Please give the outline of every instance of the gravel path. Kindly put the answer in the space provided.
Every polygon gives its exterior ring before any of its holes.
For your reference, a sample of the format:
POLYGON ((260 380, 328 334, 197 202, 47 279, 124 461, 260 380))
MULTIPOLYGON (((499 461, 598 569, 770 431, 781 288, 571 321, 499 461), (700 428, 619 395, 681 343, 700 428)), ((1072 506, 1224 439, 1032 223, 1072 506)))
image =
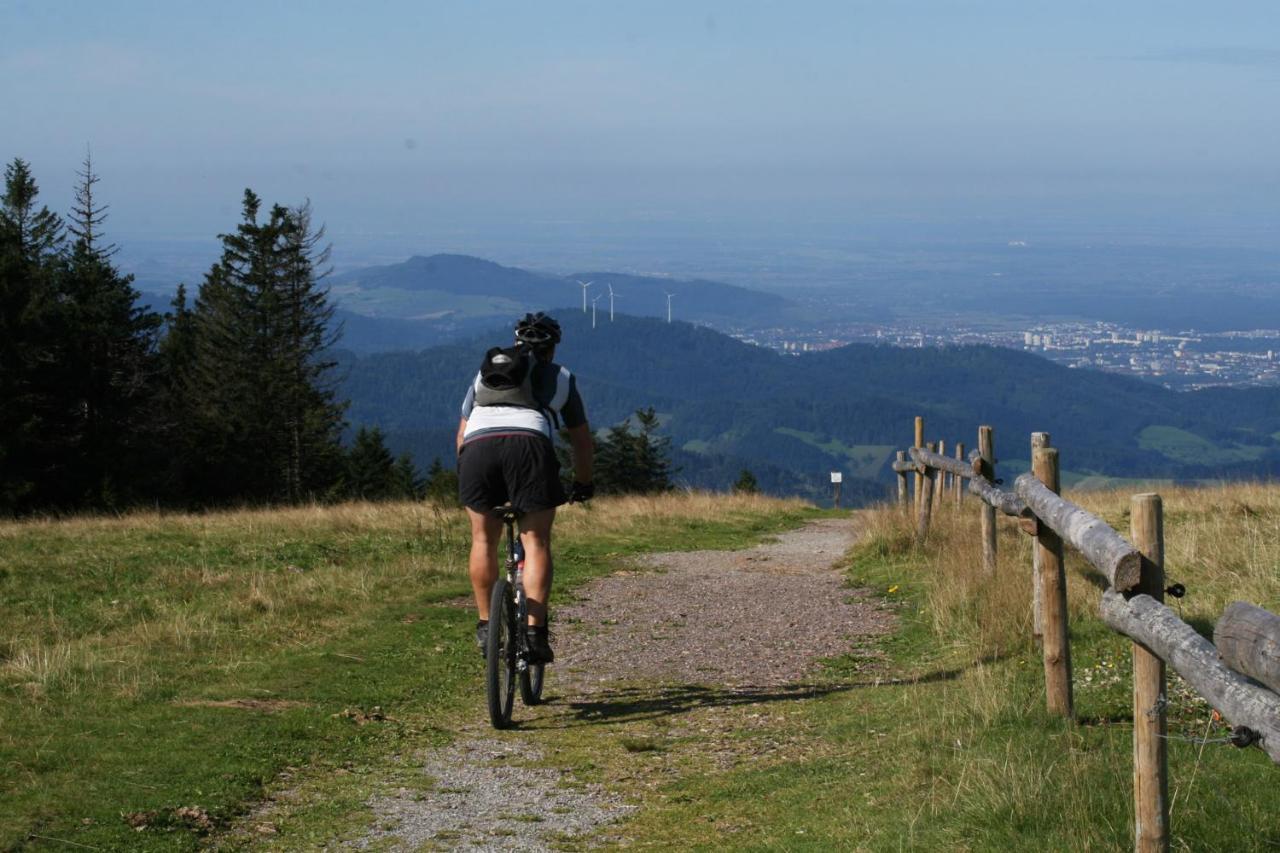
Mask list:
POLYGON ((431 755, 422 769, 436 784, 425 796, 403 789, 397 796, 378 799, 372 804, 380 826, 355 845, 362 848, 390 841, 414 849, 437 846, 475 850, 546 850, 550 841, 568 841, 621 817, 633 809, 597 786, 563 787, 560 772, 536 766, 542 753, 517 741, 489 741, 466 741, 431 755))
POLYGON ((585 718, 608 716, 604 723, 623 736, 629 723, 659 714, 685 716, 704 713, 724 726, 753 726, 767 705, 813 694, 807 687, 819 659, 858 650, 873 655, 864 645, 892 628, 892 617, 863 591, 847 588, 835 564, 857 537, 849 519, 823 519, 747 551, 707 551, 655 554, 638 561, 636 570, 621 571, 578 588, 572 601, 554 607, 557 662, 548 674, 548 704, 532 709, 517 705, 521 728, 497 738, 484 723, 469 724, 455 746, 426 755, 423 771, 435 784, 429 792, 378 798, 371 803, 379 826, 353 846, 489 850, 544 850, 589 840, 634 809, 600 785, 583 785, 569 775, 541 763, 540 739, 554 738, 585 718))
POLYGON ((854 541, 854 531, 848 519, 825 519, 779 537, 777 541, 745 551, 696 551, 651 555, 641 561, 650 571, 621 573, 595 581, 579 591, 579 600, 558 608, 558 651, 571 673, 587 684, 636 679, 733 687, 767 687, 791 684, 810 673, 818 659, 845 653, 888 629, 892 617, 867 598, 867 591, 846 588, 841 573, 831 567, 854 541))

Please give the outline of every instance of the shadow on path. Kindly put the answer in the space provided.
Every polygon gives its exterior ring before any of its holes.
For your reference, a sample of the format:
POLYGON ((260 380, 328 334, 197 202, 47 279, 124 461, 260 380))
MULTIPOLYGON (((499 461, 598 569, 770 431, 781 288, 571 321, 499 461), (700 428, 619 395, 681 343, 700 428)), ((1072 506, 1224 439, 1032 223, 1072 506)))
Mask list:
MULTIPOLYGON (((637 721, 679 715, 706 708, 729 708, 738 706, 803 700, 868 688, 923 685, 955 680, 970 667, 959 667, 939 670, 914 677, 853 682, 803 683, 757 687, 716 687, 692 684, 631 686, 605 689, 581 698, 570 699, 560 707, 560 697, 549 697, 548 705, 556 710, 551 716, 520 726, 525 729, 548 728, 565 728, 637 721)), ((980 662, 989 663, 999 659, 994 657, 980 662)))

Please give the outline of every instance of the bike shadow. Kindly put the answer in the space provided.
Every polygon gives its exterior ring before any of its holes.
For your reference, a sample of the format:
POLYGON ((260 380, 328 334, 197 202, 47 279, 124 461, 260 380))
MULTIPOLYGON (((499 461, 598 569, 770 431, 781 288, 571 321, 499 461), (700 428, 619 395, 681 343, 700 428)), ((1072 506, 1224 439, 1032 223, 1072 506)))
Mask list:
MULTIPOLYGON (((702 709, 719 709, 739 706, 799 701, 857 690, 880 687, 921 685, 957 679, 968 667, 957 667, 906 678, 885 678, 854 682, 795 683, 783 685, 749 686, 713 686, 694 684, 643 685, 608 688, 583 698, 569 698, 563 705, 564 712, 545 722, 549 727, 566 728, 648 720, 685 714, 702 709)), ((548 697, 547 703, 553 707, 560 706, 563 697, 548 697)))

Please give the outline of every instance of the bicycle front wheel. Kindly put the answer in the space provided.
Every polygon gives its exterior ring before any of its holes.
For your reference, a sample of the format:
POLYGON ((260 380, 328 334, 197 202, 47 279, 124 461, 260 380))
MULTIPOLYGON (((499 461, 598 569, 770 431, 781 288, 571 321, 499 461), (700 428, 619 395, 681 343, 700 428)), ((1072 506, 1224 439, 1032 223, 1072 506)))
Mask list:
POLYGON ((489 629, 486 648, 486 683, 488 707, 492 726, 502 730, 510 726, 513 707, 516 670, 516 608, 511 586, 505 578, 499 578, 495 584, 491 595, 489 629))

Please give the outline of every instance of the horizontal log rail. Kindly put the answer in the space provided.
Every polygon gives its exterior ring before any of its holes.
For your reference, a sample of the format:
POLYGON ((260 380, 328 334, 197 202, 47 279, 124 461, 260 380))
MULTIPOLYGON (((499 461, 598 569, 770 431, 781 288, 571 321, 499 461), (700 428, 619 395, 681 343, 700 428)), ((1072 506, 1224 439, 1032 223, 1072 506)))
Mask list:
POLYGON ((993 485, 982 477, 974 477, 970 479, 968 489, 970 493, 978 497, 1005 515, 1020 518, 1032 518, 1032 513, 1025 503, 1015 494, 1001 489, 993 485))
POLYGON ((1213 641, 1224 663, 1231 668, 1260 682, 1275 691, 1280 692, 1280 616, 1246 602, 1238 601, 1229 604, 1215 626, 1213 641))
POLYGON ((1050 490, 1029 472, 1019 476, 1015 482, 1015 493, 1030 509, 1034 516, 1082 554, 1091 565, 1105 576, 1112 587, 1120 591, 1128 591, 1137 585, 1141 576, 1142 558, 1137 549, 1100 518, 1050 490))
MULTIPOLYGON (((1231 722, 1255 732, 1261 739, 1258 744, 1276 763, 1280 763, 1280 697, 1229 668, 1220 660, 1217 649, 1169 609, 1149 596, 1137 595, 1127 599, 1113 589, 1103 594, 1100 612, 1103 621, 1113 629, 1141 643, 1165 661, 1231 722)), ((1243 746, 1248 736, 1241 732, 1243 746)))
MULTIPOLYGON (((1233 741, 1239 746, 1259 745, 1276 763, 1280 763, 1280 616, 1241 601, 1231 604, 1218 622, 1212 644, 1151 595, 1159 595, 1163 582, 1163 533, 1126 539, 1103 519, 1057 494, 1057 451, 1049 447, 1046 433, 1033 435, 1031 456, 1054 454, 1051 478, 1040 471, 1019 475, 1011 491, 997 486, 991 428, 979 429, 980 447, 963 459, 946 457, 924 446, 922 418, 916 418, 916 446, 899 453, 891 469, 898 475, 900 503, 906 504, 906 475, 914 471, 925 485, 917 490, 917 538, 927 538, 934 476, 941 471, 968 482, 967 492, 982 500, 984 559, 989 572, 994 572, 995 534, 988 520, 993 509, 1018 520, 1023 531, 1036 535, 1042 545, 1050 535, 1073 547, 1107 582, 1100 607, 1102 621, 1174 668, 1192 687, 1237 727, 1233 741), (1140 551, 1134 544, 1155 541, 1162 543, 1151 552, 1140 551)), ((1148 675, 1155 687, 1155 695, 1162 695, 1163 674, 1148 675)), ((1135 496, 1135 503, 1145 498, 1159 503, 1158 495, 1135 496)), ((1158 507, 1153 525, 1162 531, 1158 507)), ((1163 720, 1163 708, 1149 710, 1163 720)))
POLYGON ((892 463, 892 470, 896 473, 904 473, 921 471, 923 467, 912 461, 906 461, 900 460, 892 463))
POLYGON ((924 448, 911 448, 909 454, 916 463, 932 469, 939 470, 965 478, 971 478, 975 476, 975 472, 971 464, 966 464, 960 460, 942 455, 924 448))

